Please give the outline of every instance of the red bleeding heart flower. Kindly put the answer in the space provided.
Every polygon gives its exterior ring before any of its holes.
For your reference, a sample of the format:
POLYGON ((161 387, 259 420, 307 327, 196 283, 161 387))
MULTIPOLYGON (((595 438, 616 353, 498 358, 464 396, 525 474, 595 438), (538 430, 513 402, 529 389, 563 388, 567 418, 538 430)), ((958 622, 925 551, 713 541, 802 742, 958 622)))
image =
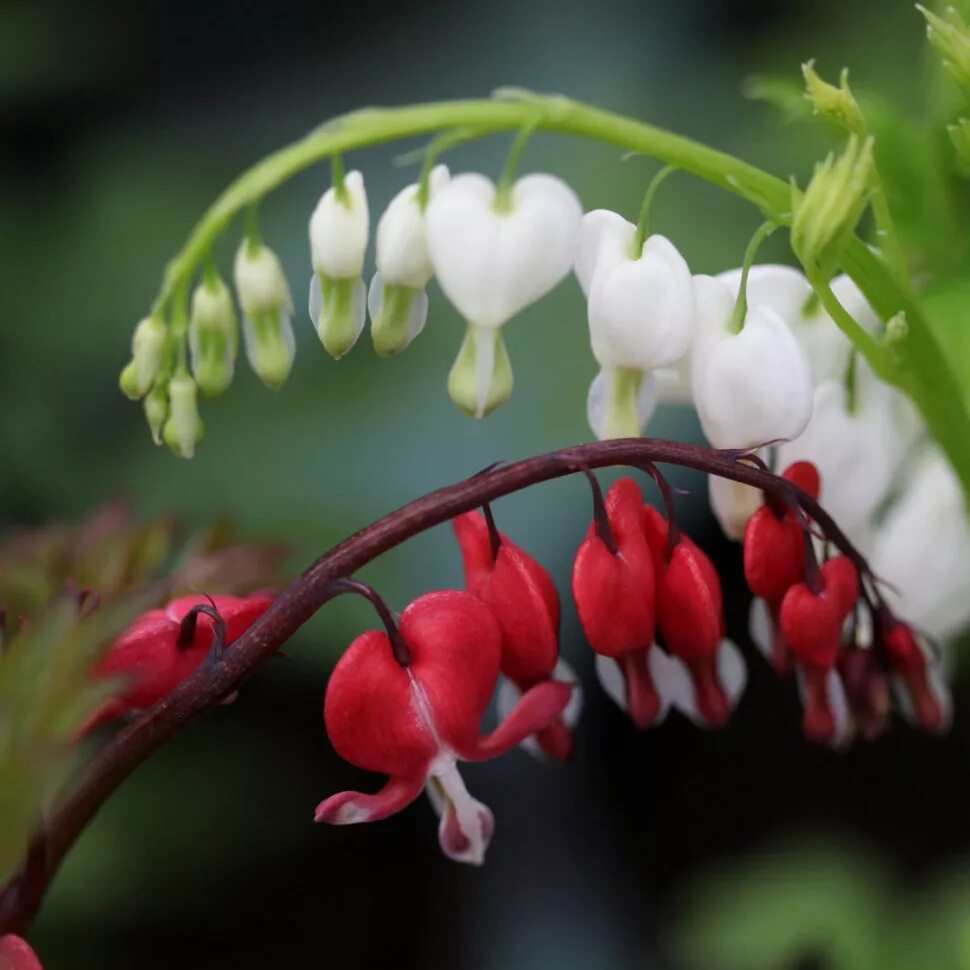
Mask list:
MULTIPOLYGON (((778 612, 782 598, 790 587, 804 578, 804 528, 792 509, 779 506, 777 502, 767 502, 749 518, 744 535, 744 569, 746 580, 754 596, 765 601, 772 627, 764 645, 770 662, 779 673, 788 674, 791 664, 787 649, 778 629, 778 612)), ((811 462, 799 461, 788 467, 782 476, 814 498, 819 496, 820 478, 816 468, 811 462)), ((762 637, 753 637, 760 645, 762 637)))
POLYGON ((785 642, 799 665, 804 691, 803 731, 811 740, 834 741, 841 734, 838 714, 844 714, 845 699, 835 666, 838 659, 844 622, 858 600, 859 586, 858 570, 847 556, 837 556, 823 564, 819 573, 819 588, 814 592, 805 581, 793 585, 784 596, 780 609, 780 625, 785 642))
POLYGON ((488 808, 470 796, 457 769, 458 760, 475 761, 496 757, 550 725, 570 701, 571 687, 550 680, 532 687, 493 733, 481 737, 478 728, 497 682, 502 650, 501 631, 490 610, 477 597, 462 591, 439 591, 419 597, 402 612, 398 632, 411 657, 406 667, 396 660, 388 634, 372 630, 357 637, 338 662, 328 684, 324 704, 324 719, 333 748, 346 760, 360 768, 390 776, 377 794, 346 791, 327 798, 316 809, 315 820, 332 824, 350 824, 378 820, 400 811, 418 797, 425 785, 440 815, 439 838, 444 853, 456 860, 480 865, 493 829, 493 817, 488 808))
POLYGON ((20 937, 12 934, 0 937, 0 970, 43 970, 40 962, 27 942, 20 937))
POLYGON ((880 623, 881 629, 880 644, 889 662, 897 692, 901 698, 903 711, 909 719, 924 730, 938 733, 948 728, 950 716, 948 691, 935 663, 930 662, 928 649, 922 644, 910 626, 895 619, 883 619, 880 623))
POLYGON ((677 530, 672 541, 668 523, 654 506, 644 505, 642 509, 643 530, 653 555, 657 586, 657 617, 661 644, 686 667, 689 681, 678 693, 676 702, 679 709, 697 723, 714 728, 724 726, 744 686, 745 676, 743 661, 735 646, 724 638, 723 602, 719 577, 708 557, 695 543, 677 530))
MULTIPOLYGON (((469 512, 455 518, 452 523, 462 556, 467 590, 488 606, 498 623, 502 636, 501 671, 507 680, 500 685, 498 703, 500 714, 508 713, 520 695, 532 687, 554 677, 568 683, 576 684, 576 678, 567 664, 559 659, 560 602, 552 578, 539 563, 497 530, 479 512, 469 512)), ((572 749, 572 729, 578 717, 581 702, 579 688, 575 687, 572 699, 564 714, 534 739, 539 751, 557 760, 566 760, 572 749)))
POLYGON ((592 525, 575 556, 572 575, 572 592, 587 640, 597 655, 597 673, 610 696, 620 701, 638 727, 647 727, 662 715, 662 703, 654 682, 655 663, 663 660, 654 647, 655 609, 655 581, 653 561, 641 524, 642 495, 636 483, 630 478, 621 478, 608 490, 604 506, 606 522, 592 525))
POLYGON ((270 606, 273 597, 261 592, 244 597, 217 595, 211 597, 192 595, 175 598, 163 608, 150 610, 140 616, 111 645, 95 668, 95 677, 120 677, 126 682, 122 693, 102 707, 84 727, 84 731, 127 714, 146 709, 165 696, 194 671, 206 657, 213 642, 215 623, 208 614, 196 611, 200 607, 212 607, 218 612, 226 626, 225 645, 229 645, 245 632, 270 606))

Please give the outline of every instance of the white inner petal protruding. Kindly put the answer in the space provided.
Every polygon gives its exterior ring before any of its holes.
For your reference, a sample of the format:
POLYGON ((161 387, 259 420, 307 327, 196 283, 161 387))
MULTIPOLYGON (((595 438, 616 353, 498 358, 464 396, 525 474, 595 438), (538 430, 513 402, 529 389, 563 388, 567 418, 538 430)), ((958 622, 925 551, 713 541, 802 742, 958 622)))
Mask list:
MULTIPOLYGON (((426 290, 418 290, 414 294, 409 307, 405 341, 400 350, 406 349, 423 330, 427 320, 429 301, 426 290)), ((384 289, 384 283, 380 272, 376 272, 372 278, 367 294, 367 307, 370 318, 373 322, 378 319, 383 305, 384 289)))
POLYGON ((485 413, 495 365, 495 346, 496 340, 495 333, 489 328, 474 326, 472 330, 475 347, 476 407, 476 418, 481 419, 485 413))
POLYGON ((319 319, 322 307, 322 300, 320 280, 316 273, 312 273, 310 278, 308 304, 309 316, 315 327, 319 327, 319 319))
POLYGON ((748 630, 751 641, 762 655, 767 659, 771 660, 773 644, 773 625, 767 601, 760 597, 753 597, 749 611, 748 630))
MULTIPOLYGON (((827 743, 834 748, 842 747, 851 739, 852 731, 852 724, 847 696, 838 671, 834 668, 829 671, 826 681, 826 692, 828 704, 833 715, 834 727, 833 735, 827 743)), ((800 700, 804 704, 807 693, 805 678, 800 666, 796 666, 796 681, 800 700)))
MULTIPOLYGON (((733 642, 724 638, 717 647, 716 670, 718 680, 725 693, 732 709, 736 707, 747 683, 747 669, 741 652, 733 642)), ((711 726, 697 707, 695 686, 685 663, 677 658, 670 656, 669 661, 674 669, 670 675, 671 702, 677 709, 697 726, 703 728, 711 726)))
MULTIPOLYGON (((676 696, 684 689, 675 660, 655 645, 648 652, 648 668, 660 702, 657 715, 648 727, 656 727, 664 721, 676 696)), ((596 653, 595 660, 595 670, 597 678, 608 697, 623 711, 627 712, 626 683, 617 660, 596 653)))
POLYGON ((427 787, 430 799, 441 817, 439 832, 442 848, 450 858, 475 865, 482 865, 495 823, 491 812, 484 804, 470 796, 453 758, 440 756, 432 765, 430 782, 427 787), (466 843, 457 846, 449 829, 449 810, 454 811, 454 818, 466 843), (440 787, 440 791, 436 791, 436 781, 440 787))
MULTIPOLYGON (((605 434, 606 408, 613 400, 612 383, 617 373, 612 369, 601 369, 594 378, 590 385, 587 397, 587 417, 590 428, 598 439, 602 440, 605 434)), ((656 408, 658 398, 656 381, 653 373, 643 373, 636 399, 636 419, 640 433, 645 428, 656 408)))

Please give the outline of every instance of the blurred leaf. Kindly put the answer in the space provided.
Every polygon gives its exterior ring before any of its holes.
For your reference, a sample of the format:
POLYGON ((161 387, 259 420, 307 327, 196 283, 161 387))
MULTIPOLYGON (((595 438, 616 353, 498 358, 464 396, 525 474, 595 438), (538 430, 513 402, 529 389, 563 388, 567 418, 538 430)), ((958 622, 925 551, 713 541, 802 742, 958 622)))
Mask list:
POLYGON ((921 302, 933 330, 963 387, 965 400, 970 406, 970 319, 966 310, 970 304, 970 278, 946 280, 928 289, 921 297, 921 302))

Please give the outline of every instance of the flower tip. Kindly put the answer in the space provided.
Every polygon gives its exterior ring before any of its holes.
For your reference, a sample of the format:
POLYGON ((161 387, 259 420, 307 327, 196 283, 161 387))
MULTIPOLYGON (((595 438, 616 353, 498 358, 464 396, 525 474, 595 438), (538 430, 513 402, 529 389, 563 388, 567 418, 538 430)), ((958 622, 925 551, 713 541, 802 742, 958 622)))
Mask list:
POLYGON ((316 808, 314 814, 314 822, 319 823, 324 823, 332 825, 344 825, 355 824, 368 821, 370 814, 357 803, 354 792, 344 792, 332 796, 321 802, 316 808))

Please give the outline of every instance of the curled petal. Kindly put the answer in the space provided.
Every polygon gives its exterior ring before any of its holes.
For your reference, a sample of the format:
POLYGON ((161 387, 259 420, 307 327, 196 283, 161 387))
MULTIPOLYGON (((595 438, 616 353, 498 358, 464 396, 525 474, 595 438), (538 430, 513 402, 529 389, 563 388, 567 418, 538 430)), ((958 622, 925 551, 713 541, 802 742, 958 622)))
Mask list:
POLYGON ((425 774, 417 774, 409 776, 392 776, 377 794, 368 794, 351 791, 342 792, 329 797, 318 805, 315 811, 314 821, 336 825, 343 825, 374 821, 386 818, 403 809, 418 797, 425 783, 425 774))
POLYGON ((529 737, 549 727, 565 709, 569 703, 573 690, 572 686, 555 681, 548 681, 539 684, 526 691, 507 716, 493 732, 477 740, 473 747, 458 752, 463 760, 483 760, 499 756, 529 737))

